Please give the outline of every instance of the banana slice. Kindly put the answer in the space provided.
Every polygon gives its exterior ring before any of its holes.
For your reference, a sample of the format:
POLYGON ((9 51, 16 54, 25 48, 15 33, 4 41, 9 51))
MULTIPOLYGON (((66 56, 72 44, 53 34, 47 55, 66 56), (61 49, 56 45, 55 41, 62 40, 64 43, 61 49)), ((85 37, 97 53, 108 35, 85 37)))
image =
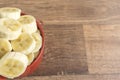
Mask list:
POLYGON ((11 44, 14 51, 20 52, 26 54, 28 54, 32 52, 36 45, 36 43, 32 36, 30 34, 26 33, 22 33, 16 40, 11 41, 11 44))
POLYGON ((34 58, 38 58, 37 57, 39 53, 39 51, 38 51, 34 53, 34 58))
POLYGON ((18 37, 21 33, 22 28, 20 23, 16 20, 8 18, 3 18, 1 19, 0 20, 0 38, 8 39, 9 40, 13 40, 18 38, 18 37))
POLYGON ((28 65, 29 65, 33 62, 34 58, 34 53, 31 53, 27 55, 28 59, 28 65))
POLYGON ((9 41, 5 39, 0 39, 0 58, 3 57, 6 53, 11 51, 12 49, 11 45, 9 41))
POLYGON ((36 32, 36 33, 40 34, 40 32, 38 28, 36 32))
POLYGON ((21 10, 19 8, 9 7, 2 7, 4 8, 0 8, 0 17, 3 18, 9 18, 16 19, 20 18, 21 10))
POLYGON ((22 24, 23 32, 32 33, 37 31, 36 19, 32 16, 30 15, 24 15, 22 16, 17 20, 22 24))
POLYGON ((36 42, 36 44, 35 49, 31 52, 35 53, 36 52, 41 48, 42 44, 42 38, 40 34, 38 33, 32 33, 32 36, 36 42))
POLYGON ((26 70, 28 62, 27 56, 21 53, 17 52, 11 52, 7 53, 5 56, 4 55, 0 61, 0 75, 4 76, 5 77, 13 79, 14 78, 19 76, 26 70))

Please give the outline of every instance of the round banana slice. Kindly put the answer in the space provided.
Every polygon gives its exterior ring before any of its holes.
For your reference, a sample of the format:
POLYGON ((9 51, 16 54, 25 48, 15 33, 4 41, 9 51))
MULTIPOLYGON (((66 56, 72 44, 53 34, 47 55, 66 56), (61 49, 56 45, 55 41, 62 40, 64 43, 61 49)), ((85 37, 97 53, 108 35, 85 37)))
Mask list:
POLYGON ((42 44, 42 38, 40 34, 38 33, 32 33, 32 36, 36 42, 36 45, 33 51, 31 52, 35 53, 36 52, 41 48, 42 44))
POLYGON ((9 7, 2 7, 4 8, 0 8, 0 17, 3 18, 9 18, 16 19, 16 21, 19 17, 20 19, 21 10, 19 8, 9 7))
POLYGON ((30 34, 26 33, 22 33, 16 40, 12 40, 11 43, 13 50, 19 52, 26 54, 28 54, 32 52, 36 45, 36 43, 32 36, 30 34))
POLYGON ((39 51, 38 51, 34 53, 34 58, 38 58, 37 57, 39 53, 39 51))
POLYGON ((0 39, 0 58, 3 57, 6 53, 11 51, 12 49, 11 45, 9 41, 5 39, 0 39))
POLYGON ((7 53, 5 56, 4 55, 0 61, 0 75, 4 76, 5 77, 13 79, 14 78, 19 76, 26 70, 28 62, 27 56, 21 53, 17 52, 11 52, 7 53))
POLYGON ((36 19, 32 16, 30 15, 24 15, 22 16, 17 20, 22 24, 23 32, 32 33, 37 31, 36 19))
POLYGON ((40 34, 40 31, 37 29, 36 33, 40 34))
POLYGON ((9 40, 13 40, 18 38, 18 37, 21 33, 22 27, 20 23, 16 20, 8 18, 3 18, 1 19, 0 20, 0 38, 8 39, 9 40))
POLYGON ((33 62, 34 58, 34 53, 31 53, 27 55, 28 59, 28 65, 29 65, 33 62))

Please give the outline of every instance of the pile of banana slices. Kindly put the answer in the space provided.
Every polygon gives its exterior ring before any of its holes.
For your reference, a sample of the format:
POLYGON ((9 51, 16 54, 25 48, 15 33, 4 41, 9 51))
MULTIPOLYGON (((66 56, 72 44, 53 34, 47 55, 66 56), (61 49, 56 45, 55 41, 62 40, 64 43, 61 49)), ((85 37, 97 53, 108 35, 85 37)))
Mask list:
POLYGON ((28 65, 30 65, 36 57, 37 56, 42 45, 42 38, 38 29, 37 30, 36 20, 33 16, 29 15, 22 15, 21 17, 21 9, 12 7, 2 7, 4 8, 0 8, 0 75, 5 77, 7 78, 11 78, 11 79, 15 78, 19 76, 23 73, 24 73, 28 65))

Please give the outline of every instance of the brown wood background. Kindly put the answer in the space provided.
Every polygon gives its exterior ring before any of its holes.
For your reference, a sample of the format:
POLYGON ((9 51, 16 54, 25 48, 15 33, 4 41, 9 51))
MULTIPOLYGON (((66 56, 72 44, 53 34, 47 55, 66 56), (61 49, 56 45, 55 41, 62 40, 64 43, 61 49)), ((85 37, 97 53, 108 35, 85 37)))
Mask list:
POLYGON ((42 63, 41 64, 37 70, 31 75, 27 77, 15 80, 119 80, 120 78, 120 46, 120 0, 0 0, 0 7, 11 6, 21 8, 24 12, 34 16, 39 19, 43 21, 44 25, 45 37, 46 42, 45 47, 45 52, 42 63))

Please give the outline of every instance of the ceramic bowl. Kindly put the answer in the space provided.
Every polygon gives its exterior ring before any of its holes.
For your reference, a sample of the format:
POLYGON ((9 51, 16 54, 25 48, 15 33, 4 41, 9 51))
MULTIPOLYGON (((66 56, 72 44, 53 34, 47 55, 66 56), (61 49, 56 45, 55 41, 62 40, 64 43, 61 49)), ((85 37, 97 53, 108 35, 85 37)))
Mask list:
MULTIPOLYGON (((40 50, 39 49, 39 53, 36 59, 34 59, 34 61, 29 65, 24 73, 20 76, 17 78, 21 77, 19 78, 24 77, 28 75, 29 75, 35 71, 41 62, 44 51, 45 42, 44 37, 43 24, 40 20, 36 19, 37 27, 40 32, 40 34, 42 37, 42 46, 40 50)), ((0 76, 0 80, 5 80, 7 78, 0 76)), ((21 17, 23 15, 27 15, 25 13, 21 13, 21 17)))

